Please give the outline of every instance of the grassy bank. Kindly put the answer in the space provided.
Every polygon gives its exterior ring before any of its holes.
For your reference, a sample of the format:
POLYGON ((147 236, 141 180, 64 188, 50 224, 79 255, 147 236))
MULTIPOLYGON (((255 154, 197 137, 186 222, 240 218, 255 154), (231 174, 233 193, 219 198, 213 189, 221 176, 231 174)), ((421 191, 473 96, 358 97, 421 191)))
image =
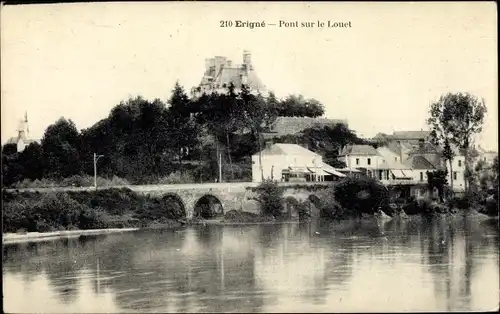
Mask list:
POLYGON ((180 225, 186 214, 176 203, 140 195, 126 188, 94 191, 63 192, 57 193, 34 193, 26 192, 14 193, 3 191, 3 233, 50 232, 65 230, 77 230, 123 228, 141 228, 162 225, 160 226, 172 227, 180 225))

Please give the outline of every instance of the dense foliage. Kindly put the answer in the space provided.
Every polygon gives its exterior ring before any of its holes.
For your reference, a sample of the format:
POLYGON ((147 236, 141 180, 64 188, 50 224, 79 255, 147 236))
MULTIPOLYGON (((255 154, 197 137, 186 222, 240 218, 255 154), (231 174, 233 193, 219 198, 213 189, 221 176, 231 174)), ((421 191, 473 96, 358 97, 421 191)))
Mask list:
POLYGON ((168 221, 174 221, 185 218, 186 214, 175 202, 171 202, 167 199, 158 199, 140 195, 124 188, 85 192, 45 193, 11 193, 3 191, 3 232, 16 232, 20 231, 35 232, 42 232, 60 230, 85 229, 94 229, 120 227, 136 227, 149 225, 156 222, 161 223, 168 221))
POLYGON ((369 177, 363 177, 357 178, 348 176, 342 180, 335 186, 334 191, 335 200, 341 207, 343 211, 342 215, 345 217, 360 217, 363 213, 370 214, 375 214, 382 207, 387 207, 389 196, 389 191, 380 183, 374 179, 369 177))
POLYGON ((448 184, 447 179, 448 174, 447 170, 437 170, 435 171, 427 171, 427 183, 429 191, 433 192, 435 188, 438 192, 441 201, 445 200, 444 199, 445 188, 448 184))
POLYGON ((284 211, 283 200, 283 190, 276 181, 269 180, 265 180, 259 185, 257 201, 259 202, 262 213, 265 216, 280 217, 284 211))
POLYGON ((453 144, 465 154, 465 168, 466 180, 465 184, 466 192, 468 192, 468 187, 471 179, 470 176, 471 171, 470 166, 470 149, 474 139, 474 135, 481 132, 484 118, 487 111, 484 101, 468 93, 449 93, 444 95, 437 101, 430 105, 429 114, 427 122, 431 129, 431 140, 442 148, 444 158, 449 161, 450 169, 450 173, 453 173, 452 162, 454 155, 450 145, 453 144))
MULTIPOLYGON (((324 114, 323 106, 316 100, 293 95, 279 101, 272 92, 268 97, 251 94, 245 86, 236 94, 234 86, 228 86, 228 93, 204 95, 198 98, 189 98, 182 87, 177 82, 167 103, 155 98, 152 102, 141 97, 131 98, 115 106, 107 117, 87 129, 78 131, 72 120, 61 118, 47 128, 40 144, 34 142, 17 154, 16 144, 7 144, 2 147, 2 184, 8 186, 27 179, 32 181, 46 179, 61 183, 63 178, 75 176, 93 176, 94 169, 93 154, 104 155, 97 162, 98 175, 108 178, 118 177, 132 184, 157 183, 176 173, 180 181, 202 182, 213 181, 218 177, 218 163, 220 154, 223 180, 246 181, 251 179, 250 155, 262 150, 262 133, 269 131, 277 116, 318 117, 324 114)), ((310 129, 300 134, 291 136, 291 141, 310 146, 312 150, 324 154, 326 162, 341 167, 336 158, 340 149, 348 143, 356 143, 360 141, 352 131, 342 126, 310 129)))

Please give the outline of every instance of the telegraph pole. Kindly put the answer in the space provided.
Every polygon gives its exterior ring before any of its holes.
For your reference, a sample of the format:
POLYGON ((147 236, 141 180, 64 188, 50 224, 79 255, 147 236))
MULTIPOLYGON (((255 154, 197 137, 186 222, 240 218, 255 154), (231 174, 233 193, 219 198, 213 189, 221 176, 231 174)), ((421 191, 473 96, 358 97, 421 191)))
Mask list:
POLYGON ((219 163, 218 161, 219 165, 219 183, 222 183, 222 154, 223 153, 219 152, 219 163))
POLYGON ((93 155, 94 174, 94 186, 97 191, 97 162, 99 158, 104 157, 104 155, 97 155, 95 152, 93 155))

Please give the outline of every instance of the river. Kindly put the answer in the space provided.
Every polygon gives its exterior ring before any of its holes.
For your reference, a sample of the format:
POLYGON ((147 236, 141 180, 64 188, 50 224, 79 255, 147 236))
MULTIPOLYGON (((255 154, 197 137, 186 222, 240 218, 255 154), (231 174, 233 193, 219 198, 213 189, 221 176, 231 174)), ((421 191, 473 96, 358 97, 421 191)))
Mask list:
POLYGON ((143 230, 127 233, 7 245, 3 246, 3 284, 5 312, 83 313, 88 312, 358 312, 497 310, 499 303, 499 251, 498 220, 481 221, 466 219, 450 222, 442 219, 427 222, 394 220, 383 223, 374 221, 341 223, 317 221, 306 224, 290 224, 234 226, 207 225, 175 230, 143 230))

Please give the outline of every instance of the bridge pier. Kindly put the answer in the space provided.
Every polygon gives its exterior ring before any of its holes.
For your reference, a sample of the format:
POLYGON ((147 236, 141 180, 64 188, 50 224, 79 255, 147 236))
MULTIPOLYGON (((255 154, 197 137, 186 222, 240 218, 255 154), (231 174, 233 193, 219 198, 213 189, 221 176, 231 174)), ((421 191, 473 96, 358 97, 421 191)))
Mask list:
POLYGON ((196 200, 193 198, 184 198, 184 203, 186 215, 186 219, 192 219, 194 216, 194 209, 196 200))

